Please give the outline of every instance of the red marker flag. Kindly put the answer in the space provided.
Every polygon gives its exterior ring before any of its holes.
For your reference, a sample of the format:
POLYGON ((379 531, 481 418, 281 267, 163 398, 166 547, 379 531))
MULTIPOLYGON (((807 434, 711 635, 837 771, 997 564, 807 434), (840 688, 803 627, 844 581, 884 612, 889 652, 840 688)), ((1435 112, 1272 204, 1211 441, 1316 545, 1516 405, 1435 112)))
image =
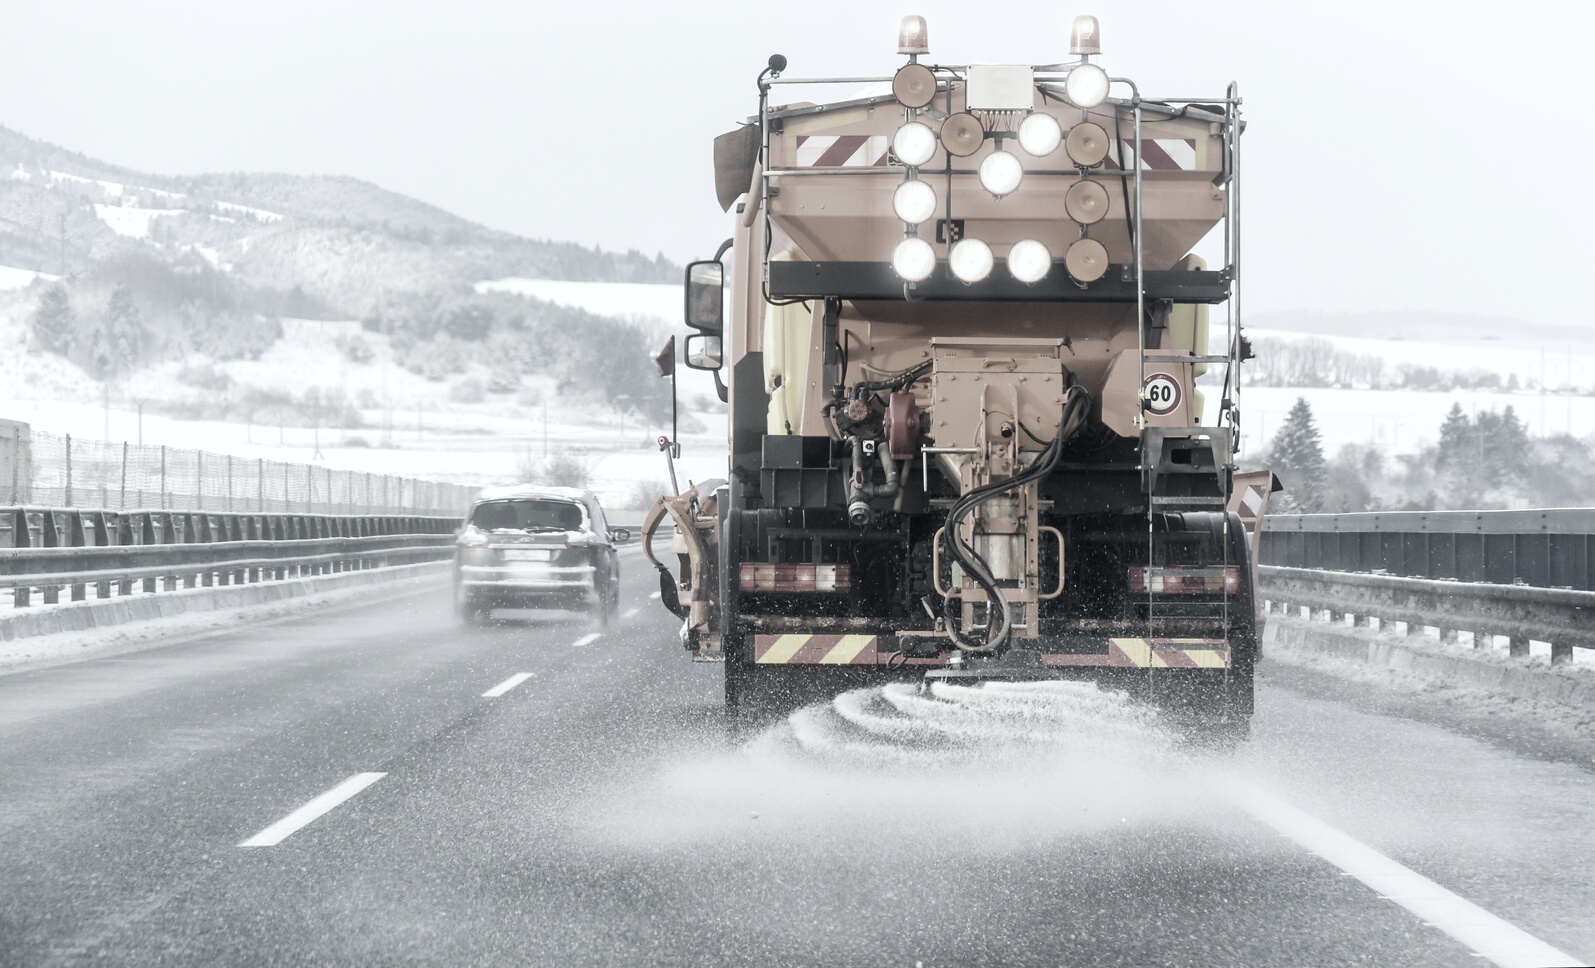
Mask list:
POLYGON ((675 367, 675 340, 673 335, 662 350, 658 353, 654 359, 661 377, 673 375, 675 367))

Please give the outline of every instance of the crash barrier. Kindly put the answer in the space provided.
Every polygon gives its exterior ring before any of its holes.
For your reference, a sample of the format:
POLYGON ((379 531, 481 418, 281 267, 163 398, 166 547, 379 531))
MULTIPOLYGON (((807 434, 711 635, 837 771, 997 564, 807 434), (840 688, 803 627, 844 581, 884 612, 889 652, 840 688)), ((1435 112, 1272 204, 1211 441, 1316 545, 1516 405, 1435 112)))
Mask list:
POLYGON ((1595 648, 1595 591, 1458 581, 1327 571, 1265 564, 1259 567, 1259 597, 1267 610, 1292 613, 1304 608, 1315 614, 1326 611, 1330 620, 1343 622, 1348 614, 1356 625, 1367 626, 1370 618, 1377 618, 1382 628, 1392 623, 1405 623, 1409 635, 1422 634, 1426 627, 1439 629, 1443 641, 1455 642, 1459 631, 1473 632, 1475 647, 1493 645, 1495 635, 1508 636, 1511 656, 1527 656, 1531 639, 1550 643, 1552 664, 1571 662, 1574 648, 1595 648))
POLYGON ((1258 561, 1265 565, 1349 572, 1378 572, 1401 577, 1595 591, 1595 509, 1540 509, 1536 510, 1393 512, 1269 516, 1264 520, 1258 561))
POLYGON ((454 533, 463 520, 458 516, 408 515, 241 514, 169 511, 120 511, 67 508, 0 507, 0 591, 11 588, 15 607, 29 607, 37 591, 45 604, 56 604, 63 588, 74 602, 87 599, 90 585, 97 599, 140 593, 276 580, 446 559, 453 554, 454 533))
POLYGON ((383 514, 463 515, 477 488, 387 475, 335 470, 318 465, 287 463, 172 447, 84 439, 25 430, 17 424, 0 438, 0 504, 95 508, 370 515, 383 514))

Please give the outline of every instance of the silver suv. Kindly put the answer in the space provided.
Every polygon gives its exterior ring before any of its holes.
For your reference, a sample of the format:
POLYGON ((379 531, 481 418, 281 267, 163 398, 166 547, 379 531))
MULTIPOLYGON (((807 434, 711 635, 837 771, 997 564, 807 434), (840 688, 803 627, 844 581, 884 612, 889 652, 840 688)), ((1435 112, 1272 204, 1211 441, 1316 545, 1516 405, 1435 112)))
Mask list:
POLYGON ((476 499, 457 538, 454 574, 455 611, 466 624, 485 624, 493 608, 555 608, 591 611, 602 625, 610 624, 618 609, 620 573, 615 544, 630 540, 630 531, 609 528, 595 494, 582 489, 547 486, 516 486, 485 489, 476 499))

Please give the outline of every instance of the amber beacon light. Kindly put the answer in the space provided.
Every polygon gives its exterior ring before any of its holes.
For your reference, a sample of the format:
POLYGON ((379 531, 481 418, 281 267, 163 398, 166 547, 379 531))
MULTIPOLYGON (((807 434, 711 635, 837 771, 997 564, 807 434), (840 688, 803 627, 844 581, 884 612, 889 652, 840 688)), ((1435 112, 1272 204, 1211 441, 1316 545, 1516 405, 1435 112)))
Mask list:
POLYGON ((898 37, 898 53, 912 55, 929 54, 927 23, 923 16, 909 15, 901 19, 898 37))

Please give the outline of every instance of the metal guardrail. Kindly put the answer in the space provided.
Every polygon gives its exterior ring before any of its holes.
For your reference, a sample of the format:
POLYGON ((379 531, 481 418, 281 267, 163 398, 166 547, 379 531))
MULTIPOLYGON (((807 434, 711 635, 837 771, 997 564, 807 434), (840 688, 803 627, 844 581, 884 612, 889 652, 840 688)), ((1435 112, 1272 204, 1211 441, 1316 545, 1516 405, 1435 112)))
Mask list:
POLYGON ((1595 592, 1482 582, 1463 582, 1261 565, 1259 569, 1259 597, 1271 608, 1327 611, 1334 620, 1350 614, 1358 625, 1367 625, 1370 616, 1384 623, 1403 622, 1413 635, 1428 627, 1439 629, 1443 640, 1456 641, 1457 631, 1473 632, 1477 647, 1499 635, 1508 637, 1510 655, 1528 655, 1530 639, 1550 643, 1552 663, 1571 662, 1574 647, 1595 648, 1595 592))
POLYGON ((1353 572, 1378 572, 1401 577, 1595 591, 1595 508, 1487 511, 1383 512, 1305 515, 1271 515, 1264 519, 1259 559, 1261 565, 1353 572))
POLYGON ((36 589, 45 604, 57 604, 62 588, 69 589, 70 600, 86 600, 90 584, 98 599, 133 594, 136 581, 143 593, 289 578, 449 558, 461 519, 454 517, 403 515, 242 514, 166 511, 95 511, 76 509, 14 507, 0 509, 0 589, 12 588, 15 607, 29 607, 36 589))

